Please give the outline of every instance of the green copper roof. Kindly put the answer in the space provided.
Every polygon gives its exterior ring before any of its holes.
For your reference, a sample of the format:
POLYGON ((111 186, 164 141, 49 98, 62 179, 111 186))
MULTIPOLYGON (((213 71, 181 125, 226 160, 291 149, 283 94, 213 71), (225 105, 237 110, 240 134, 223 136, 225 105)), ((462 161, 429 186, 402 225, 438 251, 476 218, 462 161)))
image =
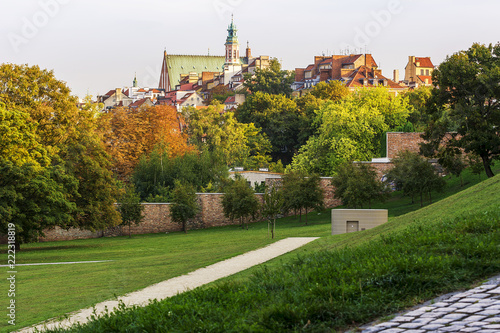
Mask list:
POLYGON ((233 20, 232 20, 230 25, 228 27, 227 32, 228 30, 228 35, 226 40, 226 44, 239 44, 236 32, 237 32, 236 26, 234 25, 233 20))
MULTIPOLYGON (((203 72, 223 72, 225 60, 225 56, 212 56, 204 55, 206 56, 194 55, 172 55, 166 54, 166 60, 168 73, 171 89, 175 89, 175 85, 179 83, 181 74, 188 74, 191 72, 195 72, 199 74, 203 72)), ((240 61, 241 65, 246 63, 246 59, 241 56, 240 61)))

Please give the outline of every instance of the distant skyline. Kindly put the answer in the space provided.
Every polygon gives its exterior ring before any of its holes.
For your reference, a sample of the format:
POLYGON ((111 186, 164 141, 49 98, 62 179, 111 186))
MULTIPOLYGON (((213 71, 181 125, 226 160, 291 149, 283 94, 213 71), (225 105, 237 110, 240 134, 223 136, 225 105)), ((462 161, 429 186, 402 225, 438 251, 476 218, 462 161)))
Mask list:
POLYGON ((35 65, 54 71, 56 78, 66 82, 73 94, 83 98, 88 92, 95 97, 117 87, 131 86, 135 73, 140 86, 155 87, 158 83, 164 49, 170 54, 223 55, 227 28, 233 13, 242 55, 248 40, 254 56, 265 55, 278 58, 286 69, 305 67, 313 61, 314 56, 338 54, 349 49, 350 53, 371 53, 385 76, 392 78, 393 69, 400 69, 400 78, 404 78, 404 68, 410 55, 430 57, 436 67, 448 56, 458 51, 468 49, 473 43, 494 44, 500 41, 500 0, 467 1, 463 0, 360 0, 356 1, 320 0, 305 1, 217 0, 166 1, 154 0, 133 1, 61 0, 23 0, 0 3, 0 62, 35 65))

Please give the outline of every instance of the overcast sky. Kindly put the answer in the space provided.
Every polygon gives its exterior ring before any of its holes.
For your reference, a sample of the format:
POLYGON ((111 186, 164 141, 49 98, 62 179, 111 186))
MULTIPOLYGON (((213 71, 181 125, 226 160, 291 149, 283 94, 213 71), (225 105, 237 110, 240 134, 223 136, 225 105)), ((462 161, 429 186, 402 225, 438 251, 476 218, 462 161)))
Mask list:
POLYGON ((35 65, 53 70, 57 78, 66 82, 74 94, 83 97, 87 92, 94 96, 115 88, 131 85, 136 72, 140 86, 157 87, 159 79, 163 50, 173 54, 198 54, 223 55, 227 27, 233 14, 242 51, 249 40, 253 55, 267 55, 280 59, 285 69, 305 67, 312 62, 315 55, 338 54, 348 48, 351 53, 367 51, 373 55, 384 75, 391 78, 394 69, 399 69, 402 78, 409 55, 430 56, 434 64, 438 65, 449 55, 468 48, 475 42, 488 44, 500 41, 500 1, 496 0, 311 0, 307 1, 283 0, 191 0, 180 1, 160 0, 20 0, 14 1, 0 0, 0 62, 35 65))

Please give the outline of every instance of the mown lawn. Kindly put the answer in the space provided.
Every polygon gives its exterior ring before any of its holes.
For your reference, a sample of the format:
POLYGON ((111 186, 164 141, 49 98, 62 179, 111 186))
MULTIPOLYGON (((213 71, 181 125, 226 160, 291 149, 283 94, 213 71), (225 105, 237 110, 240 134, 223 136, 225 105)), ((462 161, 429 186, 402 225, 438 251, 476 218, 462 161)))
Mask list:
MULTIPOLYGON (((376 238, 380 232, 394 228, 394 223, 405 225, 397 219, 391 217, 390 222, 376 232, 368 231, 354 235, 330 236, 330 212, 324 212, 320 214, 314 213, 309 214, 309 225, 306 226, 293 217, 278 220, 276 238, 271 241, 267 229, 267 223, 252 223, 249 230, 242 230, 235 226, 191 231, 186 235, 179 233, 140 235, 131 238, 123 237, 28 244, 23 245, 22 251, 17 254, 17 263, 38 263, 101 260, 113 260, 113 262, 67 265, 29 266, 19 266, 17 270, 16 292, 17 324, 14 328, 20 328, 29 325, 73 311, 90 306, 94 304, 194 270, 239 254, 264 246, 282 238, 298 236, 318 236, 323 238, 296 252, 302 255, 325 248, 334 248, 347 244, 352 245, 365 242, 372 237, 376 238)), ((404 212, 420 208, 419 204, 409 205, 409 198, 402 198, 396 193, 390 201, 384 204, 376 205, 376 208, 388 208, 391 216, 400 215, 404 212)), ((458 179, 451 179, 451 185, 443 195, 433 195, 438 200, 462 189, 457 184, 458 179)), ((296 259, 297 254, 288 254, 271 262, 268 267, 280 266, 283 262, 296 259)), ((259 268, 255 268, 234 277, 235 281, 247 279, 259 268)), ((479 181, 479 177, 465 174, 465 182, 469 185, 479 181)), ((0 330, 10 331, 13 327, 7 325, 5 320, 0 323, 0 330)), ((0 283, 0 290, 8 290, 6 280, 2 279, 0 283)), ((1 299, 0 306, 7 306, 8 299, 4 295, 1 299)), ((439 207, 434 214, 439 211, 445 216, 449 213, 439 207)), ((473 205, 463 205, 474 210, 473 205)))
POLYGON ((413 306, 438 295, 466 287, 500 272, 500 175, 419 210, 393 218, 387 223, 377 228, 356 233, 336 236, 325 236, 292 254, 287 254, 264 265, 204 287, 141 308, 123 309, 117 313, 91 322, 87 326, 73 328, 79 332, 173 332, 327 332, 344 330, 413 306))

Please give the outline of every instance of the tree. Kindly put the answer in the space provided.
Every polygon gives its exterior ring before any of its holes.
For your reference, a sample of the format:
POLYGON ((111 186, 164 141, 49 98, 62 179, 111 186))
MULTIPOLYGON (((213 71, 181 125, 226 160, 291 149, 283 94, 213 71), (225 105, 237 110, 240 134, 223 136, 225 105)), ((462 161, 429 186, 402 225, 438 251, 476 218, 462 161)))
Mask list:
POLYGON ((458 52, 446 58, 433 73, 433 80, 438 88, 433 90, 436 106, 428 109, 432 118, 423 138, 433 143, 436 150, 449 129, 446 123, 447 118, 456 124, 456 135, 445 143, 446 146, 463 149, 466 154, 473 153, 481 158, 487 177, 494 176, 491 166, 492 162, 500 158, 500 137, 498 129, 500 128, 500 80, 500 44, 486 46, 475 43, 468 50, 458 52))
POLYGON ((9 224, 14 224, 16 229, 15 248, 20 251, 20 244, 37 241, 39 237, 44 235, 44 230, 59 226, 64 228, 70 226, 73 221, 73 213, 76 209, 76 205, 69 200, 69 190, 75 189, 77 185, 75 179, 67 176, 61 167, 43 168, 35 164, 28 163, 18 166, 0 155, 0 233, 7 234, 9 224))
POLYGON ((374 168, 366 164, 355 164, 351 162, 345 162, 336 169, 336 173, 332 178, 331 182, 334 188, 334 195, 342 200, 343 204, 350 208, 354 208, 363 207, 363 204, 368 203, 368 207, 371 208, 371 202, 380 200, 384 201, 388 193, 385 184, 377 178, 377 174, 374 168))
MULTIPOLYGON (((44 154, 39 147, 43 147, 51 164, 35 175, 49 175, 57 178, 58 184, 63 187, 64 198, 75 205, 77 209, 72 209, 72 219, 61 219, 57 225, 64 227, 74 226, 84 229, 93 230, 107 226, 115 225, 121 221, 114 207, 116 201, 117 189, 108 167, 108 157, 105 153, 96 132, 98 115, 93 107, 77 109, 77 98, 70 95, 70 91, 63 81, 56 80, 52 71, 42 70, 37 66, 2 64, 0 68, 0 103, 5 104, 6 110, 16 113, 26 121, 26 127, 19 121, 10 122, 18 129, 11 129, 10 132, 24 133, 23 142, 29 146, 30 154, 44 154), (27 118, 21 114, 28 114, 27 118), (38 141, 38 147, 34 142, 38 141)), ((21 161, 11 150, 6 159, 21 161)), ((17 154, 24 154, 22 147, 18 145, 17 154)), ((42 207, 48 211, 58 215, 57 211, 42 207)), ((47 159, 42 163, 38 159, 38 163, 46 164, 47 159)))
POLYGON ((272 146, 272 150, 271 154, 274 161, 281 160, 284 165, 289 164, 292 158, 294 153, 300 145, 299 138, 301 132, 305 125, 303 116, 299 113, 296 103, 292 100, 283 95, 274 95, 266 93, 256 92, 247 98, 243 104, 238 107, 236 114, 237 119, 241 122, 249 124, 253 124, 263 132, 269 139, 272 146))
POLYGON ((339 101, 348 96, 350 92, 346 86, 341 82, 337 80, 334 80, 327 83, 325 82, 320 82, 316 84, 310 94, 319 99, 326 100, 335 101, 333 102, 339 101))
POLYGON ((307 213, 308 209, 323 209, 323 192, 320 186, 320 180, 319 176, 314 174, 307 176, 305 172, 301 171, 289 171, 283 177, 283 185, 282 189, 284 198, 284 207, 286 211, 294 210, 295 212, 299 211, 299 220, 301 223, 302 213, 302 209, 305 209, 306 215, 306 225, 307 223, 307 213))
POLYGON ((428 160, 417 154, 407 151, 402 151, 397 157, 393 159, 394 167, 387 174, 387 182, 392 183, 396 190, 402 190, 404 194, 412 197, 412 203, 415 195, 420 195, 420 205, 423 206, 423 195, 427 193, 431 202, 432 202, 431 192, 435 190, 439 192, 443 190, 446 184, 443 178, 438 175, 432 165, 428 160))
POLYGON ((289 167, 292 170, 303 170, 309 173, 317 173, 327 176, 332 175, 335 169, 345 161, 362 160, 369 160, 380 152, 380 140, 383 133, 389 129, 404 124, 410 112, 409 106, 406 98, 399 96, 393 97, 386 88, 381 87, 373 89, 363 89, 349 95, 338 102, 326 102, 318 112, 317 120, 319 124, 317 134, 309 139, 306 145, 302 146, 289 167))
POLYGON ((124 180, 128 178, 139 161, 142 156, 151 153, 156 145, 163 145, 167 150, 170 157, 180 156, 195 149, 187 143, 188 136, 181 131, 183 120, 179 118, 178 113, 172 106, 154 106, 152 107, 134 109, 122 108, 113 109, 109 113, 99 116, 100 130, 101 134, 108 153, 112 156, 113 162, 113 169, 118 178, 124 180))
MULTIPOLYGON (((238 219, 240 220, 240 226, 244 229, 244 219, 249 216, 255 216, 257 213, 260 205, 258 199, 257 199, 253 190, 247 183, 245 179, 241 178, 237 178, 226 186, 222 201, 224 215, 231 220, 238 219)), ((248 223, 246 227, 248 230, 248 223)))
POLYGON ((262 69, 257 67, 254 74, 250 73, 244 74, 244 86, 252 93, 261 92, 275 95, 279 95, 281 94, 287 97, 290 97, 292 92, 291 85, 294 81, 294 76, 293 72, 281 70, 281 65, 277 59, 275 58, 270 60, 269 68, 262 69))
POLYGON ((224 112, 221 105, 216 105, 200 110, 192 108, 185 111, 184 115, 188 124, 187 132, 191 143, 197 147, 199 151, 206 150, 220 153, 228 166, 242 166, 249 169, 269 166, 271 145, 266 135, 261 133, 260 129, 256 128, 254 124, 250 123, 242 123, 238 121, 232 111, 224 112))
POLYGON ((407 120, 414 125, 414 131, 421 131, 425 130, 429 120, 429 116, 427 112, 428 104, 431 98, 432 94, 432 88, 428 86, 421 86, 416 89, 406 91, 404 94, 408 99, 409 104, 412 110, 407 120))
POLYGON ((196 193, 194 187, 190 184, 183 184, 178 180, 176 180, 174 189, 173 193, 173 197, 172 204, 170 210, 171 217, 174 222, 182 224, 182 230, 187 234, 187 221, 192 218, 195 217, 199 209, 198 206, 196 193))
POLYGON ((176 180, 193 185, 196 191, 203 192, 209 191, 213 192, 221 191, 223 180, 228 177, 228 169, 222 157, 216 152, 211 152, 206 150, 201 152, 191 152, 181 156, 171 157, 161 146, 157 146, 149 155, 143 156, 136 167, 132 176, 132 180, 142 199, 151 202, 169 202, 172 198, 171 192, 174 189, 176 180))
POLYGON ((269 189, 266 189, 264 193, 262 209, 262 214, 268 218, 269 224, 271 224, 271 236, 274 240, 276 219, 278 214, 282 213, 284 203, 284 199, 282 193, 277 186, 273 186, 269 189))
POLYGON ((129 226, 129 239, 131 236, 131 224, 134 223, 137 225, 141 223, 143 219, 142 213, 144 209, 144 207, 141 203, 140 197, 136 191, 133 185, 127 185, 124 189, 123 193, 120 198, 118 205, 118 210, 120 213, 122 220, 122 225, 129 226))

